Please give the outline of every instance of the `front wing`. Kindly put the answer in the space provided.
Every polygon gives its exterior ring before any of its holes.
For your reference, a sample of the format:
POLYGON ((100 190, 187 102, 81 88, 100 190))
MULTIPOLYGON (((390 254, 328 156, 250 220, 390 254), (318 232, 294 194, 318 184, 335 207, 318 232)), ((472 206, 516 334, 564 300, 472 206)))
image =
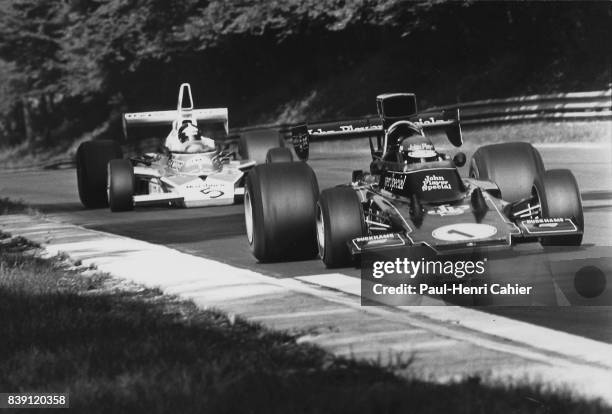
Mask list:
POLYGON ((200 207, 226 205, 234 204, 237 196, 244 196, 244 188, 237 185, 244 174, 241 170, 225 171, 203 178, 197 176, 183 175, 164 176, 154 169, 143 167, 135 167, 134 172, 136 177, 152 181, 151 188, 157 190, 146 194, 134 195, 134 206, 140 206, 171 205, 183 207, 200 207))
MULTIPOLYGON (((450 253, 473 252, 475 248, 490 248, 509 247, 513 244, 527 242, 534 242, 543 237, 557 237, 583 234, 571 218, 546 218, 540 219, 520 220, 517 225, 518 232, 508 233, 508 237, 490 237, 474 238, 469 241, 463 240, 450 241, 441 245, 432 244, 425 242, 416 242, 408 235, 401 233, 389 233, 352 239, 349 243, 349 247, 353 255, 359 255, 371 251, 409 247, 419 245, 425 245, 438 254, 450 253)), ((459 228, 461 222, 457 226, 457 233, 447 230, 445 234, 450 237, 467 238, 467 232, 462 233, 459 228)))
POLYGON ((422 223, 417 226, 410 219, 410 205, 402 202, 388 203, 377 194, 371 198, 385 206, 390 214, 402 227, 404 231, 357 238, 349 241, 349 248, 353 254, 361 254, 367 251, 415 246, 427 246, 438 254, 451 253, 472 252, 476 249, 491 249, 508 248, 514 244, 526 242, 536 242, 543 237, 558 237, 583 233, 571 218, 543 218, 512 221, 503 213, 503 207, 498 200, 487 193, 483 193, 488 209, 484 216, 477 217, 469 202, 453 206, 439 206, 429 209, 422 223))

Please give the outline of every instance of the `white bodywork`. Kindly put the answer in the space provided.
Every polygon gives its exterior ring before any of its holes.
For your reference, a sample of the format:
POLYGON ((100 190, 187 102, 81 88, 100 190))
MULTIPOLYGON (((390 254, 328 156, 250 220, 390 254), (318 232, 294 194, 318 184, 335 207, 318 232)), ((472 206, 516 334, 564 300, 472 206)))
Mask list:
MULTIPOLYGON (((146 163, 139 163, 134 166, 134 173, 136 180, 134 205, 177 205, 185 207, 196 207, 233 204, 236 196, 244 195, 244 187, 239 185, 245 170, 255 165, 255 161, 240 161, 223 159, 223 155, 217 150, 203 149, 203 152, 171 152, 167 154, 149 154, 145 156, 146 163)), ((176 110, 130 113, 124 114, 123 120, 126 137, 128 126, 146 126, 171 124, 172 128, 165 141, 166 148, 172 150, 182 145, 178 139, 178 129, 185 120, 195 125, 200 124, 222 123, 226 134, 228 133, 228 108, 194 109, 190 85, 185 83, 180 86, 176 110), (188 97, 188 103, 183 102, 188 97)))
POLYGON ((245 188, 239 185, 245 170, 255 165, 255 161, 230 161, 223 164, 218 158, 218 153, 214 151, 204 153, 188 154, 179 154, 173 153, 171 157, 163 156, 149 166, 134 166, 134 171, 137 183, 136 188, 146 190, 147 194, 135 194, 134 199, 135 205, 165 205, 172 204, 187 207, 200 207, 214 205, 225 205, 234 204, 236 196, 242 196, 245 188))

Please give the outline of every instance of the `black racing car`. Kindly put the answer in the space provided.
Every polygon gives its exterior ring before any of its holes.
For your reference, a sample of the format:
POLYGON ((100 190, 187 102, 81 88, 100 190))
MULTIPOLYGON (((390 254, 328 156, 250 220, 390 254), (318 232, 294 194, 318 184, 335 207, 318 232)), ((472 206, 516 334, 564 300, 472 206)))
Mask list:
POLYGON ((377 96, 378 119, 345 125, 338 123, 325 124, 313 130, 301 124, 292 129, 293 145, 299 158, 306 162, 311 138, 342 136, 369 136, 372 159, 369 172, 353 171, 350 183, 319 192, 315 174, 306 163, 282 163, 256 166, 247 179, 245 197, 245 215, 248 239, 254 256, 261 261, 274 261, 313 257, 317 252, 327 267, 340 267, 350 265, 354 257, 367 251, 405 246, 427 246, 439 254, 472 251, 476 248, 501 248, 524 242, 539 242, 543 245, 581 245, 584 226, 581 198, 574 175, 567 169, 545 170, 540 154, 530 143, 516 142, 488 145, 478 148, 469 163, 469 177, 460 177, 457 167, 465 165, 466 157, 461 151, 452 157, 437 151, 424 132, 441 128, 455 147, 463 145, 458 111, 445 111, 424 120, 417 112, 415 94, 397 93, 377 96))

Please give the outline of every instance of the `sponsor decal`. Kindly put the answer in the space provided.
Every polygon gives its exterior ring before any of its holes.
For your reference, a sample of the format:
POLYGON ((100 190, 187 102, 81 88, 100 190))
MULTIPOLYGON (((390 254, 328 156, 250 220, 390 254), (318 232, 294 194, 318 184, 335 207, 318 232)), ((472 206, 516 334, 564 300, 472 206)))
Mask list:
POLYGON ((209 198, 216 198, 220 197, 224 195, 224 188, 223 184, 212 183, 208 183, 198 179, 191 182, 182 186, 187 190, 196 190, 209 198))
POLYGON ((187 189, 201 189, 206 187, 206 185, 202 183, 203 184, 188 184, 184 186, 187 189))
POLYGON ((410 151, 408 152, 408 156, 412 158, 428 158, 435 157, 436 155, 435 151, 431 150, 418 150, 414 151, 410 151))
POLYGON ((224 193, 223 191, 213 188, 209 187, 207 187, 199 191, 203 194, 209 197, 210 198, 216 198, 220 197, 225 194, 224 193))
POLYGON ((564 218, 540 218, 536 219, 529 219, 521 221, 521 226, 529 233, 533 234, 557 232, 574 232, 578 230, 574 223, 570 219, 564 218))
POLYGON ((436 156, 436 153, 432 144, 428 143, 408 143, 410 144, 405 143, 402 147, 403 147, 403 151, 407 151, 409 157, 416 158, 427 158, 436 156))
POLYGON ((365 249, 373 249, 395 247, 402 246, 406 244, 404 240, 398 234, 392 233, 387 233, 378 235, 361 237, 353 239, 352 241, 355 251, 361 251, 365 249))
POLYGON ((432 144, 423 142, 418 144, 412 143, 410 143, 407 147, 407 149, 405 145, 404 148, 408 151, 428 150, 433 150, 434 148, 432 144))
POLYGON ((539 218, 537 219, 531 219, 525 220, 522 222, 529 224, 538 224, 557 223, 562 223, 566 221, 566 219, 562 218, 539 218))
POLYGON ((456 224, 448 225, 437 228, 432 232, 432 236, 437 239, 444 241, 457 241, 457 242, 488 238, 498 233, 496 227, 487 224, 471 223, 458 223, 456 224))
POLYGON ((419 118, 416 122, 422 125, 439 124, 448 124, 452 122, 452 120, 436 119, 433 117, 428 117, 430 118, 422 119, 424 118, 419 118))
POLYGON ((423 181, 422 187, 422 191, 441 190, 452 190, 451 186, 448 182, 444 177, 433 174, 431 175, 427 175, 423 181))
POLYGON ((187 165, 195 165, 209 161, 207 160, 209 159, 199 156, 198 156, 190 158, 187 162, 187 165))
POLYGON ((184 161, 178 159, 172 158, 168 160, 168 166, 173 170, 178 171, 182 169, 184 167, 185 163, 184 161))
POLYGON ((360 242, 367 241, 371 241, 385 239, 395 238, 397 234, 391 233, 386 233, 388 234, 384 234, 369 236, 359 237, 354 239, 354 241, 360 242))
POLYGON ((384 185, 385 189, 391 190, 394 189, 402 190, 404 187, 406 182, 407 176, 403 175, 398 177, 393 176, 389 176, 385 177, 384 181, 384 185))
POLYGON ((429 210, 428 213, 429 215, 450 216, 460 215, 464 213, 471 208, 467 205, 454 206, 448 205, 442 205, 429 210))
POLYGON ((339 130, 324 130, 320 128, 308 130, 309 134, 315 134, 319 135, 332 134, 353 132, 368 131, 379 131, 382 129, 382 125, 374 125, 359 127, 355 127, 352 125, 339 125, 339 130))

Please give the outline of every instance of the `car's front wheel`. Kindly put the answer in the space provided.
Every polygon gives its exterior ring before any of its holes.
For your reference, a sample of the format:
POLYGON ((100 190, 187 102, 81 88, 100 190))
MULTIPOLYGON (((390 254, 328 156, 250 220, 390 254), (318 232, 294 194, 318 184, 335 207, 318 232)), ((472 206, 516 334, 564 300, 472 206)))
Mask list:
MULTIPOLYGON (((547 171, 535 180, 533 187, 533 197, 539 202, 542 218, 570 218, 582 233, 584 230, 584 217, 581 197, 576 180, 572 172, 566 169, 555 169, 547 171)), ((542 246, 579 246, 582 242, 583 234, 570 235, 550 237, 543 237, 541 241, 542 246)))
POLYGON ((317 208, 317 236, 319 256, 328 268, 349 266, 352 262, 352 255, 347 243, 353 239, 364 235, 366 231, 363 209, 357 193, 351 187, 335 187, 323 191, 320 196, 317 208))
POLYGON ((110 209, 114 212, 134 210, 134 191, 135 179, 133 167, 130 161, 125 159, 111 160, 108 164, 108 198, 110 209))
POLYGON ((255 161, 258 165, 266 163, 266 159, 269 149, 283 147, 284 143, 279 134, 278 131, 269 129, 251 131, 241 134, 239 144, 239 153, 242 159, 255 161))
POLYGON ((268 164, 272 163, 287 162, 293 162, 293 156, 289 148, 283 147, 278 147, 276 148, 269 149, 266 155, 266 163, 268 164))
POLYGON ((530 197, 532 188, 535 178, 544 173, 544 166, 540 154, 531 144, 523 142, 510 142, 483 146, 477 149, 471 159, 469 173, 470 177, 481 180, 487 180, 496 184, 500 191, 502 199, 508 202, 515 202, 530 197))
POLYGON ((107 140, 99 140, 83 142, 78 148, 76 155, 76 161, 77 181, 79 197, 83 205, 87 208, 98 208, 108 206, 107 191, 107 165, 110 160, 123 158, 121 148, 115 141, 107 140))
POLYGON ((249 173, 246 180, 244 202, 245 221, 247 238, 253 255, 261 262, 306 259, 313 258, 316 254, 316 236, 315 232, 316 204, 319 193, 317 180, 313 170, 304 162, 286 162, 260 165, 253 168, 249 173))

